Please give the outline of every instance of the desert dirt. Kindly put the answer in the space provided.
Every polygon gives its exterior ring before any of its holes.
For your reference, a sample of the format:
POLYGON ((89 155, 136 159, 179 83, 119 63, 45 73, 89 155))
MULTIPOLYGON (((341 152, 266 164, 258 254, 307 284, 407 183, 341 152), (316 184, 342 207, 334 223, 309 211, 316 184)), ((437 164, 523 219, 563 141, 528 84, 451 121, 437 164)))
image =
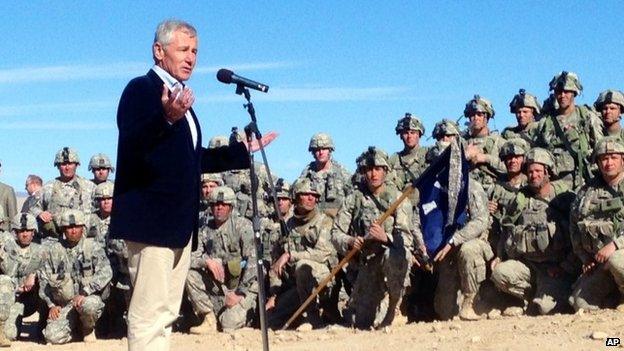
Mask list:
MULTIPOLYGON (((412 323, 377 331, 364 331, 334 326, 319 330, 303 331, 269 331, 269 345, 271 350, 347 350, 351 351, 366 350, 382 350, 386 351, 403 350, 606 350, 615 348, 606 346, 606 337, 624 337, 624 314, 615 310, 603 310, 596 312, 581 312, 576 314, 530 317, 496 317, 474 322, 461 321, 427 322, 412 323)), ((178 333, 172 335, 171 350, 197 351, 216 350, 262 350, 261 335, 259 330, 246 328, 229 334, 216 332, 201 336, 178 333)), ((67 350, 72 351, 97 350, 126 350, 126 339, 99 340, 92 344, 77 342, 58 346, 38 344, 32 341, 18 341, 13 343, 10 350, 67 350)))

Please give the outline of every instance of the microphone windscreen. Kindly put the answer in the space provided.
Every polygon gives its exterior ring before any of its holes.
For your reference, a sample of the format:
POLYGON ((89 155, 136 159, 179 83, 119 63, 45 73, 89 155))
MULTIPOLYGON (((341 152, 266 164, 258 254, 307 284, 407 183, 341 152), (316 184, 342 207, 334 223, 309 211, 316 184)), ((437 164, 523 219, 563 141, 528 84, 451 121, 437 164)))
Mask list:
POLYGON ((216 76, 218 80, 219 81, 226 84, 230 84, 232 82, 232 78, 233 72, 227 69, 223 69, 223 68, 218 71, 216 76))

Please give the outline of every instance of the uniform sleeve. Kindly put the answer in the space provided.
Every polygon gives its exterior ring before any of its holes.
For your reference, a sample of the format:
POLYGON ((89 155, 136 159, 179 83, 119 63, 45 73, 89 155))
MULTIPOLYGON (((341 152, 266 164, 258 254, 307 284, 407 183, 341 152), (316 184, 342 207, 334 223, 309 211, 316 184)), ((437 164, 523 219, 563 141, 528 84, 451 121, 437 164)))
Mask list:
POLYGON ((205 251, 206 243, 208 235, 207 235, 205 227, 202 227, 198 236, 198 245, 196 249, 191 252, 191 259, 190 268, 199 270, 206 267, 206 259, 210 257, 208 257, 205 251))
POLYGON ((411 224, 413 220, 412 215, 412 203, 407 197, 397 208, 394 217, 395 217, 392 235, 393 236, 391 245, 395 245, 403 246, 408 251, 413 251, 413 244, 414 242, 412 228, 411 224), (400 238, 400 242, 396 239, 400 238))
POLYGON ((237 291, 246 295, 250 292, 256 293, 258 292, 257 273, 257 265, 256 252, 254 243, 253 230, 250 222, 246 221, 240 228, 241 234, 242 255, 246 260, 246 266, 237 288, 237 291))
POLYGON ((355 208, 355 192, 345 198, 339 209, 334 221, 331 232, 331 242, 338 253, 345 254, 349 251, 349 244, 352 239, 351 232, 352 228, 351 227, 352 218, 355 208))
POLYGON ((7 215, 8 215, 8 219, 11 220, 17 213, 17 204, 16 197, 14 189, 11 186, 8 190, 7 202, 6 204, 8 212, 7 215))
POLYGON ((49 203, 52 193, 52 183, 46 183, 43 187, 41 191, 41 195, 38 201, 35 202, 32 207, 30 212, 37 218, 43 211, 47 211, 49 203))
POLYGON ((499 154, 500 149, 504 140, 502 137, 498 136, 495 139, 495 144, 493 149, 490 153, 486 155, 487 161, 487 165, 494 173, 498 175, 502 175, 506 174, 506 168, 503 161, 500 159, 499 154))
POLYGON ((579 191, 570 211, 569 230, 570 238, 572 249, 574 253, 581 261, 584 264, 592 261, 592 259, 588 253, 583 249, 581 238, 584 233, 581 233, 578 223, 581 219, 580 210, 585 197, 587 193, 583 188, 581 191, 579 191))
POLYGON ((97 293, 101 293, 104 288, 108 285, 112 278, 112 270, 110 262, 104 251, 104 248, 94 242, 93 254, 94 262, 93 261, 94 269, 94 276, 88 285, 83 287, 81 292, 88 296, 97 293))
POLYGON ((49 282, 50 278, 54 271, 54 264, 53 260, 54 256, 51 252, 45 259, 42 268, 38 271, 39 287, 39 295, 49 309, 55 305, 52 299, 52 294, 50 289, 49 282))
POLYGON ((475 182, 470 182, 469 186, 470 190, 469 195, 469 201, 468 205, 469 219, 465 226, 459 230, 453 235, 452 239, 455 245, 459 245, 472 239, 477 238, 486 231, 488 230, 489 219, 489 215, 487 207, 487 197, 483 189, 479 183, 475 182))

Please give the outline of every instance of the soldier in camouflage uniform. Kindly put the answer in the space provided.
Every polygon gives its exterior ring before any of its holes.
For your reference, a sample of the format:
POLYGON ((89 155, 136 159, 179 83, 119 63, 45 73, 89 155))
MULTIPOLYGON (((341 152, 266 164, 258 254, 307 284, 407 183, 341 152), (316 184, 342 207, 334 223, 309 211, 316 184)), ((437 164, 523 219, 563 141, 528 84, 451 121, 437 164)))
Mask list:
MULTIPOLYGON (((270 296, 267 302, 267 308, 270 312, 270 325, 280 327, 308 297, 321 280, 329 274, 331 267, 338 262, 336 253, 330 241, 330 234, 333 222, 331 218, 318 210, 317 202, 321 195, 316 186, 308 179, 302 178, 295 183, 294 188, 295 207, 293 215, 288 221, 289 235, 283 248, 284 252, 273 265, 269 274, 271 278, 270 296)), ((307 321, 315 328, 321 327, 323 324, 318 306, 322 305, 325 312, 329 309, 336 309, 336 301, 330 301, 330 287, 323 290, 317 301, 313 301, 306 310, 307 321)))
POLYGON ((90 214, 87 218, 86 237, 95 239, 95 241, 103 247, 105 247, 109 232, 110 218, 113 202, 113 195, 114 183, 110 182, 103 182, 96 186, 94 193, 94 199, 96 203, 97 212, 90 214))
POLYGON ((618 137, 622 140, 624 140, 624 128, 620 125, 621 116, 624 111, 624 95, 621 91, 609 89, 611 90, 606 90, 600 93, 594 104, 595 109, 601 114, 601 118, 604 125, 603 134, 618 137))
POLYGON ((304 168, 299 178, 308 178, 317 186, 321 194, 318 204, 320 210, 333 217, 336 215, 337 211, 345 197, 350 194, 353 190, 351 183, 351 175, 344 166, 332 159, 332 154, 335 149, 333 141, 330 135, 325 133, 315 133, 310 140, 308 150, 312 153, 314 160, 304 168))
POLYGON ((624 235, 622 230, 624 222, 624 146, 619 138, 610 136, 602 139, 598 142, 594 150, 594 159, 597 164, 600 174, 581 188, 573 205, 570 217, 570 235, 574 252, 582 262, 582 269, 583 273, 575 283, 570 301, 575 310, 584 309, 596 309, 606 307, 608 295, 619 291, 620 303, 618 310, 624 310, 624 235))
MULTIPOLYGON (((528 185, 520 190, 502 220, 504 235, 502 239, 503 253, 491 262, 492 274, 491 279, 499 290, 522 300, 525 308, 532 302, 537 308, 540 314, 547 314, 566 311, 569 307, 567 300, 570 295, 575 270, 574 259, 569 238, 569 215, 570 207, 575 195, 568 190, 564 182, 550 182, 554 175, 554 159, 551 153, 541 148, 533 148, 526 155, 526 174, 528 178, 528 185)), ((503 312, 504 315, 517 315, 526 312, 524 308, 510 307, 503 312)))
POLYGON ((44 185, 42 199, 40 203, 33 207, 32 212, 41 219, 44 224, 42 230, 42 243, 57 242, 61 233, 59 223, 63 212, 70 209, 80 210, 85 214, 89 214, 93 212, 92 196, 95 188, 95 184, 83 178, 76 174, 76 170, 80 163, 76 150, 65 147, 58 151, 54 160, 54 166, 58 167, 60 176, 44 185))
POLYGON ((524 89, 520 89, 518 95, 517 93, 509 104, 511 113, 515 114, 518 126, 505 128, 502 133, 502 137, 508 140, 515 138, 521 138, 530 145, 533 143, 537 127, 536 117, 540 114, 541 110, 540 104, 534 95, 526 93, 524 89))
POLYGON ((241 328, 249 323, 256 305, 258 286, 256 276, 256 259, 251 222, 243 217, 232 214, 236 203, 236 198, 233 190, 226 186, 214 188, 209 199, 213 217, 203 229, 199 237, 200 243, 191 256, 191 267, 186 282, 186 290, 195 314, 203 320, 201 325, 191 328, 191 333, 204 334, 215 330, 215 315, 223 332, 241 328))
POLYGON ((486 192, 494 185, 497 179, 505 173, 505 166, 498 156, 500 148, 505 141, 500 135, 491 133, 488 127, 488 121, 495 116, 495 112, 490 102, 476 94, 473 99, 468 102, 464 110, 464 116, 470 120, 469 128, 464 135, 466 143, 466 156, 471 165, 470 177, 478 182, 482 185, 486 192))
POLYGON ((220 173, 205 173, 201 175, 201 195, 199 211, 199 226, 200 228, 206 224, 211 218, 211 214, 209 208, 208 199, 211 192, 216 187, 224 185, 223 180, 220 173))
MULTIPOLYGON (((471 178, 468 185, 469 190, 467 207, 468 219, 464 226, 456 231, 433 259, 434 265, 434 272, 437 272, 438 281, 434 295, 434 310, 442 320, 450 319, 459 313, 459 317, 464 320, 477 320, 481 318, 474 310, 474 305, 480 285, 486 278, 486 262, 493 258, 493 252, 487 240, 489 225, 489 220, 487 204, 487 196, 483 188, 478 182, 471 178), (457 304, 459 291, 463 298, 461 307, 457 304)), ((454 137, 449 141, 440 140, 427 152, 428 162, 432 162, 437 157, 453 142, 460 142, 454 137)))
MULTIPOLYGON (((282 234, 278 217, 274 212, 268 217, 264 217, 260 219, 260 223, 264 250, 264 262, 267 263, 267 270, 272 262, 281 256, 283 252, 282 247, 282 238, 284 234, 282 234)), ((283 180, 283 178, 279 178, 275 184, 276 195, 278 200, 278 210, 283 221, 286 223, 293 214, 291 192, 291 187, 289 183, 283 180)))
POLYGON ((420 119, 407 112, 404 117, 398 120, 395 130, 396 134, 400 136, 404 146, 403 150, 393 154, 389 159, 390 171, 394 173, 393 180, 398 188, 402 189, 413 180, 417 178, 423 172, 427 165, 425 159, 427 148, 418 146, 420 139, 425 132, 425 128, 420 119))
POLYGON ((333 244, 338 252, 344 255, 353 247, 360 248, 359 257, 354 259, 349 265, 356 265, 358 271, 345 315, 346 321, 358 328, 382 327, 392 324, 406 287, 409 283, 408 274, 412 258, 412 234, 410 230, 412 207, 409 201, 403 201, 393 214, 380 225, 375 222, 401 194, 395 187, 386 185, 386 177, 389 171, 388 157, 384 151, 372 146, 359 157, 358 172, 364 175, 365 183, 346 198, 336 216, 331 234, 333 244))
POLYGON ((15 234, 15 239, 7 241, 0 251, 0 346, 10 345, 10 340, 15 340, 18 336, 22 318, 27 317, 37 312, 39 313, 39 329, 43 328, 47 311, 43 302, 38 294, 39 286, 37 280, 37 271, 42 267, 45 257, 45 252, 39 244, 31 242, 37 230, 37 221, 31 214, 21 213, 15 216, 12 221, 12 229, 15 234))
POLYGON ((110 173, 114 173, 114 168, 111 163, 110 158, 106 155, 102 153, 99 153, 91 157, 88 167, 88 170, 92 172, 94 176, 91 181, 96 185, 106 182, 113 184, 113 181, 109 180, 110 173))
POLYGON ((64 236, 59 242, 51 244, 44 266, 40 272, 40 296, 45 302, 49 310, 47 325, 43 332, 46 342, 53 344, 62 344, 70 342, 75 335, 82 335, 85 342, 93 342, 95 338, 94 326, 102 313, 109 283, 112 277, 110 263, 103 248, 92 239, 83 237, 85 218, 81 211, 69 209, 63 212, 60 223, 64 236))
POLYGON ((539 122, 534 146, 545 148, 553 154, 559 177, 568 183, 570 189, 576 189, 591 178, 590 158, 594 145, 603 135, 603 127, 600 118, 587 106, 575 106, 575 98, 583 89, 576 73, 562 71, 550 81, 550 89, 554 91, 559 108, 555 113, 544 114, 539 122))

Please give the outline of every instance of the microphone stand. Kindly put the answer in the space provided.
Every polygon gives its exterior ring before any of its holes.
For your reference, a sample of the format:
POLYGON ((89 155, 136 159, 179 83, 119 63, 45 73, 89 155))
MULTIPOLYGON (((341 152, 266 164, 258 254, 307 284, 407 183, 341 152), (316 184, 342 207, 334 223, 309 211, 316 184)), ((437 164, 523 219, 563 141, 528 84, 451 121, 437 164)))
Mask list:
POLYGON ((268 179, 272 197, 274 210, 280 222, 280 227, 283 235, 287 235, 287 228, 278 208, 277 196, 265 151, 261 140, 262 136, 257 126, 257 121, 253 104, 250 99, 250 94, 249 89, 245 88, 242 84, 237 84, 236 94, 244 96, 247 102, 244 106, 251 118, 251 123, 245 127, 246 138, 248 145, 248 151, 250 166, 251 190, 252 210, 253 214, 252 219, 252 223, 257 260, 257 277, 259 289, 258 298, 259 313, 262 335, 263 351, 269 351, 267 326, 266 303, 265 273, 263 239, 261 235, 260 220, 258 209, 258 179, 256 173, 253 153, 251 149, 252 135, 258 140, 264 164, 268 174, 268 179))

